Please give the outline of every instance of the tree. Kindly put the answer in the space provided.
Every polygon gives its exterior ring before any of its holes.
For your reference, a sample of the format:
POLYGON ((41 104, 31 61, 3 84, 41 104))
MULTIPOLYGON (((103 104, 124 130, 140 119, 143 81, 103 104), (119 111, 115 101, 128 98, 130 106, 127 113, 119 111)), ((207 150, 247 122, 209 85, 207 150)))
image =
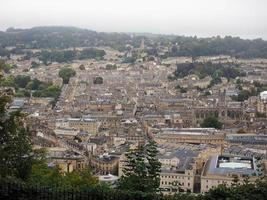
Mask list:
POLYGON ((98 76, 94 78, 93 83, 96 84, 103 84, 103 78, 99 76, 98 76))
POLYGON ((124 174, 119 181, 119 188, 122 189, 136 191, 146 191, 146 173, 147 175, 144 157, 144 150, 142 146, 130 151, 126 153, 126 168, 122 170, 124 174))
POLYGON ((240 181, 238 175, 234 174, 232 175, 233 179, 232 182, 232 186, 237 186, 239 181, 240 181))
POLYGON ((4 80, 2 80, 0 85, 6 87, 14 87, 15 86, 14 77, 12 76, 6 76, 6 77, 2 79, 4 80))
POLYGON ((30 76, 20 75, 19 75, 15 77, 14 80, 15 83, 17 87, 24 88, 27 86, 27 85, 31 80, 30 76))
POLYGON ((135 63, 136 59, 135 57, 125 57, 122 61, 122 63, 128 63, 132 64, 135 63))
POLYGON ((201 127, 206 128, 212 128, 221 129, 222 127, 222 123, 217 119, 219 118, 213 117, 209 117, 205 118, 201 124, 201 127))
POLYGON ((156 142, 154 140, 150 140, 146 147, 147 157, 148 164, 147 167, 148 177, 149 181, 149 185, 148 185, 151 189, 151 191, 156 192, 157 188, 159 188, 160 184, 160 178, 161 164, 157 158, 158 151, 156 142))
POLYGON ((59 70, 59 78, 60 76, 63 80, 64 85, 65 84, 68 84, 69 83, 69 79, 72 77, 76 75, 76 74, 75 70, 68 66, 66 66, 62 68, 59 70))
POLYGON ((36 78, 33 79, 33 80, 28 83, 27 88, 27 89, 34 90, 38 90, 42 83, 41 81, 40 81, 36 78))
POLYGON ((160 183, 160 175, 159 175, 161 167, 160 163, 156 157, 158 152, 156 143, 153 141, 149 141, 148 145, 143 146, 139 146, 137 149, 131 150, 126 154, 126 166, 123 170, 124 174, 119 181, 119 188, 123 190, 139 191, 144 192, 156 192, 159 187, 160 183))
MULTIPOLYGON (((23 119, 24 115, 20 111, 8 112, 6 109, 6 105, 11 102, 12 92, 8 90, 0 89, 0 150, 0 177, 14 176, 18 178, 25 179, 29 176, 33 160, 33 152, 29 132, 25 127, 23 123, 23 119)), ((1 76, 0 81, 1 83, 1 76)))
POLYGON ((107 70, 113 70, 117 69, 117 65, 115 64, 107 64, 106 67, 107 70))
POLYGON ((74 171, 67 173, 63 174, 57 166, 49 166, 47 165, 45 159, 44 161, 34 164, 32 167, 31 173, 28 179, 27 178, 27 183, 34 185, 38 184, 39 185, 49 187, 57 187, 59 186, 64 188, 65 189, 69 188, 72 189, 87 189, 98 184, 98 182, 97 178, 92 175, 90 169, 86 168, 81 171, 74 171))
POLYGON ((63 177, 61 176, 59 168, 55 167, 50 167, 44 162, 40 163, 37 163, 32 166, 30 175, 28 179, 27 180, 28 183, 34 185, 36 184, 44 186, 55 186, 62 185, 63 179, 63 177))
POLYGON ((85 70, 85 67, 82 63, 79 67, 80 70, 85 70))

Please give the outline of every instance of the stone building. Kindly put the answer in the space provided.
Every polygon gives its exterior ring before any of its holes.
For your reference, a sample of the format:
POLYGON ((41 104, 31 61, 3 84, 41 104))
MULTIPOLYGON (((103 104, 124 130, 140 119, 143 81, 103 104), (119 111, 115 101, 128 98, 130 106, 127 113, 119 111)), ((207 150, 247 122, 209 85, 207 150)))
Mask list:
POLYGON ((220 145, 224 143, 225 134, 213 128, 187 128, 177 129, 169 128, 165 128, 155 135, 155 141, 156 141, 160 144, 167 142, 185 143, 200 144, 218 144, 220 145))
POLYGON ((93 156, 90 160, 90 164, 97 173, 105 175, 108 174, 117 174, 118 170, 119 157, 110 155, 102 155, 100 156, 93 156))
POLYGON ((261 169, 259 163, 255 158, 251 157, 246 157, 226 155, 219 155, 211 157, 205 165, 204 169, 201 176, 201 192, 206 192, 211 189, 221 184, 225 184, 229 186, 235 182, 243 182, 247 177, 251 183, 256 180, 260 174, 261 169))

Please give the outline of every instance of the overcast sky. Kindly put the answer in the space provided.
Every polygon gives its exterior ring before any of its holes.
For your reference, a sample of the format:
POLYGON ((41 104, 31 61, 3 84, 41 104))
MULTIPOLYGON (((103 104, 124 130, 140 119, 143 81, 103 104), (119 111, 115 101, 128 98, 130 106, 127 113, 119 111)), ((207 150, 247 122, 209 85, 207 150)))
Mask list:
POLYGON ((267 0, 0 0, 0 29, 4 30, 9 27, 24 28, 29 28, 35 26, 46 26, 50 25, 73 26, 99 31, 112 32, 145 32, 184 35, 196 35, 202 37, 221 35, 221 36, 228 35, 239 36, 243 38, 262 38, 267 39, 267 0))

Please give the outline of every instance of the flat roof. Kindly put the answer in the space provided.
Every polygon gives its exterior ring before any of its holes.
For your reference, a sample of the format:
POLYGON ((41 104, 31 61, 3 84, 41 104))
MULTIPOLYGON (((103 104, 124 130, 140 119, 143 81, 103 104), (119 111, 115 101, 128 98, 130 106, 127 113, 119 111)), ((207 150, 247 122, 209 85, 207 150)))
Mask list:
POLYGON ((207 164, 205 168, 204 175, 220 175, 225 176, 225 175, 233 173, 238 174, 244 174, 248 175, 257 174, 256 166, 255 166, 253 158, 244 157, 240 156, 226 155, 218 155, 213 157, 207 163, 207 164))

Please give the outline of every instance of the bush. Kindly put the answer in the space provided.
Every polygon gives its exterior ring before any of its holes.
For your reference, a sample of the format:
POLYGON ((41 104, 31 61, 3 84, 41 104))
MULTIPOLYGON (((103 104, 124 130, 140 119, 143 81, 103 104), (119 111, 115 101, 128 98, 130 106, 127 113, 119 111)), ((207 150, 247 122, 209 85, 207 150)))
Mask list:
POLYGON ((222 127, 222 123, 217 119, 219 118, 213 117, 209 117, 205 118, 201 124, 201 127, 206 128, 212 128, 221 129, 222 127))

